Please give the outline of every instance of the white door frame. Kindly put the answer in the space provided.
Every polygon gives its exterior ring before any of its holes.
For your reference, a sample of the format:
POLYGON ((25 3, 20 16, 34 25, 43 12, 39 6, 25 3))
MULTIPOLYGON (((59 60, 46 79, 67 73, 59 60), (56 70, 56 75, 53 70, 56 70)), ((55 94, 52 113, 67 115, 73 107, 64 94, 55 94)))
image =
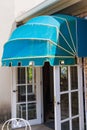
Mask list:
MULTIPOLYGON (((53 70, 54 74, 54 103, 55 117, 55 130, 61 130, 61 121, 60 114, 61 116, 60 105, 60 76, 59 67, 61 66, 55 66, 53 67, 54 71, 53 70)), ((80 124, 80 130, 84 130, 84 121, 83 106, 83 94, 82 79, 82 66, 80 65, 78 65, 78 81, 79 95, 78 93, 79 97, 79 110, 80 122, 79 120, 80 124)), ((72 128, 70 129, 72 130, 72 128)))
POLYGON ((60 95, 59 94, 60 90, 60 86, 59 88, 60 84, 60 79, 59 75, 60 77, 59 70, 59 66, 55 66, 53 67, 54 79, 54 110, 55 114, 54 112, 55 119, 54 117, 55 121, 55 130, 61 130, 60 118, 59 114, 60 116, 60 108, 59 110, 60 104, 60 95), (58 104, 59 102, 59 106, 58 104))
MULTIPOLYGON (((41 105, 41 90, 42 92, 41 87, 42 89, 41 84, 41 79, 42 81, 41 72, 41 68, 40 67, 36 67, 36 88, 37 86, 36 93, 37 93, 36 98, 37 106, 36 104, 37 114, 37 119, 29 120, 29 122, 31 125, 40 124, 42 123, 42 118, 41 115, 42 117, 41 111, 42 113, 41 107, 42 103, 41 105)), ((11 96, 12 102, 11 100, 12 107, 10 108, 12 108, 11 112, 12 110, 11 114, 12 112, 12 118, 16 118, 17 113, 16 112, 16 100, 17 102, 16 97, 16 85, 17 73, 17 69, 18 68, 14 67, 12 69, 12 87, 11 96)))
POLYGON ((80 120, 80 128, 81 126, 80 130, 84 130, 84 109, 83 96, 83 82, 84 82, 82 78, 82 66, 81 63, 78 67, 78 85, 80 90, 79 91, 79 106, 80 120))

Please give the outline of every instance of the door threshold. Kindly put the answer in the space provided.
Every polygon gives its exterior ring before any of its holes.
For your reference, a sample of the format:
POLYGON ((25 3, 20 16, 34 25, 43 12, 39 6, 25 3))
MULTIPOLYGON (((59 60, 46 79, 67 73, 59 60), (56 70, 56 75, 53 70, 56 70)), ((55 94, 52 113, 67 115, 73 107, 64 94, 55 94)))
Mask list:
POLYGON ((48 127, 44 124, 38 124, 40 125, 36 125, 32 126, 32 130, 55 130, 53 129, 48 127))

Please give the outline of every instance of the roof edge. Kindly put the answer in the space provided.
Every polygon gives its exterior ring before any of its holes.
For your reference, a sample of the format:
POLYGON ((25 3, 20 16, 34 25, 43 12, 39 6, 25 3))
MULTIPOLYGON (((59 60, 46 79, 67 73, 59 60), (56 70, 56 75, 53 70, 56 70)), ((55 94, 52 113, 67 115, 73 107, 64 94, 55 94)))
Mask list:
POLYGON ((49 14, 55 13, 55 11, 59 11, 70 6, 79 2, 83 0, 64 0, 66 1, 58 0, 53 0, 55 1, 51 0, 47 0, 43 2, 38 5, 30 10, 26 12, 22 15, 17 17, 16 20, 17 23, 24 21, 28 21, 25 19, 29 19, 38 15, 49 14), (53 9, 52 11, 52 8, 55 4, 55 10, 53 9))

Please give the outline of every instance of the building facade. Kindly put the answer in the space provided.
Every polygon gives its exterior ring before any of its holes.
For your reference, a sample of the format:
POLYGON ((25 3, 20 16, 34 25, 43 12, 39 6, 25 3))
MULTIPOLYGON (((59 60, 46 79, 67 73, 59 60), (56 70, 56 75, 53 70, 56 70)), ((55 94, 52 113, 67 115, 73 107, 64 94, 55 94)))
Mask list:
MULTIPOLYGON (((10 69, 6 68, 4 68, 0 67, 0 74, 1 74, 0 77, 0 122, 2 122, 6 120, 11 117, 11 92, 10 94, 11 86, 10 73, 10 69)), ((14 26, 13 25, 15 16, 14 15, 14 4, 11 0, 3 1, 1 0, 0 3, 0 15, 1 23, 0 21, 1 31, 3 33, 0 33, 0 60, 2 56, 3 50, 3 45, 7 40, 9 37, 12 30, 13 27, 14 29, 14 26)), ((0 61, 0 65, 1 67, 1 60, 0 61)))
MULTIPOLYGON (((51 121, 55 124, 55 130, 59 130, 57 129, 63 130, 67 129, 68 130, 85 130, 86 118, 86 64, 86 58, 78 58, 75 60, 77 60, 76 64, 72 65, 64 65, 61 60, 61 64, 57 66, 52 66, 48 63, 50 62, 45 62, 43 66, 39 66, 37 67, 33 66, 33 62, 31 60, 30 65, 26 67, 18 65, 18 67, 2 67, 1 70, 2 75, 0 79, 3 87, 1 87, 1 92, 5 91, 4 92, 5 95, 7 95, 3 102, 2 106, 1 110, 2 116, 5 118, 0 121, 7 120, 11 115, 12 119, 14 117, 18 117, 23 118, 29 120, 29 121, 32 125, 39 124, 51 121), (6 106, 4 105, 9 106, 2 114, 2 109, 6 106), (6 101, 7 97, 8 95, 8 100, 6 101), (8 78, 4 78, 4 76, 6 77, 8 78), (6 80, 5 82, 2 80, 6 80), (6 103, 7 101, 8 105, 6 103)), ((20 16, 16 17, 12 15, 12 21, 10 24, 14 23, 13 26, 10 26, 10 30, 14 30, 17 26, 23 25, 27 21, 32 18, 41 15, 48 15, 63 14, 67 14, 73 16, 81 17, 85 18, 86 16, 86 8, 87 2, 84 0, 74 0, 72 1, 66 0, 66 2, 61 0, 59 1, 54 1, 54 2, 47 0, 49 1, 43 1, 43 3, 39 4, 30 10, 26 12, 20 16), (15 19, 15 24, 14 22, 15 19)), ((2 101, 3 96, 1 93, 1 97, 0 100, 2 101)), ((12 34, 8 35, 7 36, 7 37, 11 35, 12 34)), ((13 4, 14 5, 12 2, 11 8, 13 4)), ((13 13, 14 11, 12 7, 13 13)))

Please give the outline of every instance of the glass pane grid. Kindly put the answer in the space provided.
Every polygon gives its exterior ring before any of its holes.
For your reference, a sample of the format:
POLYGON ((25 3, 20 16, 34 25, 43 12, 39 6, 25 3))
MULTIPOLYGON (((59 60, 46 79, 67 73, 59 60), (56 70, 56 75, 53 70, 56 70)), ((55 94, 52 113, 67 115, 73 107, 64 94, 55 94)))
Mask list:
POLYGON ((17 96, 16 101, 17 101, 16 106, 17 117, 26 119, 27 120, 36 119, 37 117, 37 108, 36 93, 36 69, 31 67, 21 67, 17 69, 17 85, 16 83, 17 90, 17 94, 16 92, 17 96))
POLYGON ((61 121, 61 130, 80 130, 79 127, 80 129, 79 124, 80 126, 79 121, 79 115, 69 118, 66 119, 61 121), (74 123, 75 123, 75 124, 74 125, 74 123))
POLYGON ((61 93, 63 91, 68 91, 68 67, 64 66, 61 66, 60 69, 60 89, 61 93))
POLYGON ((78 89, 78 74, 77 67, 75 66, 71 67, 70 66, 70 70, 71 80, 71 90, 76 89, 78 89))
MULTIPOLYGON (((66 91, 65 88, 62 88, 62 91, 61 88, 61 83, 60 86, 60 97, 65 95, 69 95, 68 96, 66 103, 65 100, 67 98, 63 98, 63 103, 61 100, 61 102, 63 105, 61 105, 61 130, 79 130, 80 127, 78 126, 80 125, 79 122, 80 115, 79 114, 79 95, 78 80, 78 75, 77 66, 72 66, 74 67, 68 67, 68 69, 66 73, 68 73, 68 80, 65 82, 69 82, 67 83, 68 85, 66 91), (69 102, 69 106, 66 105, 67 106, 67 110, 64 108, 63 109, 64 104, 67 104, 67 101, 69 102), (69 111, 68 115, 67 117, 67 112, 68 111, 69 111)), ((61 75, 60 77, 60 83, 61 81, 61 75)), ((65 86, 65 83, 64 85, 63 87, 65 86)), ((62 98, 59 99, 62 100, 62 98)), ((60 72, 61 74, 61 71, 60 72)))
POLYGON ((25 68, 23 67, 21 67, 17 69, 17 84, 22 84, 26 83, 25 70, 25 68))
POLYGON ((37 118, 36 107, 36 103, 30 103, 32 104, 28 104, 28 116, 29 114, 28 119, 28 120, 35 119, 37 118))
POLYGON ((79 117, 72 119, 72 130, 80 130, 79 127, 80 129, 79 124, 79 117))
POLYGON ((62 123, 66 122, 67 121, 71 121, 69 120, 75 119, 81 116, 77 115, 76 116, 70 117, 66 119, 59 121, 62 123))
POLYGON ((61 94, 65 94, 73 92, 78 92, 80 90, 78 89, 74 89, 76 90, 72 90, 61 92, 59 93, 61 94))
POLYGON ((17 110, 17 116, 18 118, 22 118, 26 119, 26 104, 24 103, 22 104, 17 104, 17 108, 16 106, 17 110))
MULTIPOLYGON (((17 102, 16 105, 25 104, 25 103, 26 102, 17 102)), ((38 103, 35 101, 29 101, 27 102, 26 103, 38 103)))
POLYGON ((79 109, 78 96, 78 92, 72 92, 71 95, 71 110, 72 114, 70 115, 74 116, 79 114, 79 109))
POLYGON ((69 117, 69 97, 68 93, 66 94, 62 94, 60 98, 61 98, 61 120, 63 120, 69 117))
POLYGON ((65 121, 67 122, 61 123, 61 130, 70 130, 70 125, 69 121, 65 121))
MULTIPOLYGON (((16 86, 20 86, 19 85, 21 86, 26 85, 32 85, 32 83, 28 84, 30 83, 26 83, 24 84, 16 84, 16 86)), ((36 83, 33 84, 36 85, 36 83)))

